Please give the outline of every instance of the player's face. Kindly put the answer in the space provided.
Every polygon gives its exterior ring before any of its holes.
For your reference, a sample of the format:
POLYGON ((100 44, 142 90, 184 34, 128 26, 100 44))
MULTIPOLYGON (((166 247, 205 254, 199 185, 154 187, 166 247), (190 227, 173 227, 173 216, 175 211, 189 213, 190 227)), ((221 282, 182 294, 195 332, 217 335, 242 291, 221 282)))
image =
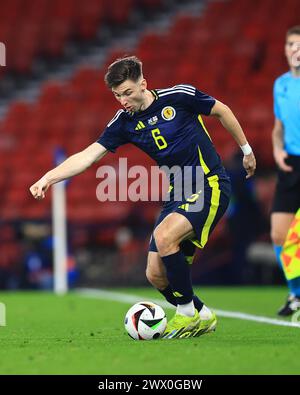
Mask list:
POLYGON ((300 35, 296 34, 293 34, 288 36, 286 41, 285 48, 285 53, 290 67, 296 68, 300 68, 300 35))
POLYGON ((146 83, 145 79, 140 79, 139 81, 135 82, 131 80, 127 80, 122 83, 116 87, 112 88, 112 92, 116 98, 127 111, 132 112, 136 112, 140 111, 143 106, 145 102, 145 97, 146 83))

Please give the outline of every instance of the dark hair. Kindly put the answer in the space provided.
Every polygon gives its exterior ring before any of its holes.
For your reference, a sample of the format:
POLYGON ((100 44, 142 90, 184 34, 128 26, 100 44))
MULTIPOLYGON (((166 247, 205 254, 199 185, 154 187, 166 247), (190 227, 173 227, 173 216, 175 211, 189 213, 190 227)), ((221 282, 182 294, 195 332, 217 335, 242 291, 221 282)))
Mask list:
POLYGON ((136 82, 142 75, 142 62, 135 56, 126 56, 126 57, 118 59, 109 66, 104 78, 106 85, 110 88, 116 87, 128 79, 136 82))
POLYGON ((292 27, 287 31, 286 36, 287 39, 290 35, 295 34, 300 35, 300 25, 297 25, 292 27))

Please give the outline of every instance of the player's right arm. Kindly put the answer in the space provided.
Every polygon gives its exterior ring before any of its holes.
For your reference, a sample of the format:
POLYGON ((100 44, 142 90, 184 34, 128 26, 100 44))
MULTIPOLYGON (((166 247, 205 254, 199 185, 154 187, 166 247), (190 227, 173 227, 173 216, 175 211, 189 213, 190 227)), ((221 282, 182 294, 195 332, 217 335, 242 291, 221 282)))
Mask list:
POLYGON ((79 152, 71 156, 59 165, 48 172, 40 179, 30 187, 30 191, 34 198, 39 200, 44 198, 46 192, 51 185, 69 178, 79 174, 84 171, 94 163, 98 161, 105 156, 108 151, 105 147, 97 142, 95 142, 82 151, 79 152))
POLYGON ((284 150, 283 137, 284 128, 282 123, 279 119, 275 117, 275 120, 273 129, 272 134, 273 152, 274 158, 276 163, 281 170, 286 172, 290 172, 294 169, 293 168, 285 163, 285 159, 288 157, 288 153, 284 150))

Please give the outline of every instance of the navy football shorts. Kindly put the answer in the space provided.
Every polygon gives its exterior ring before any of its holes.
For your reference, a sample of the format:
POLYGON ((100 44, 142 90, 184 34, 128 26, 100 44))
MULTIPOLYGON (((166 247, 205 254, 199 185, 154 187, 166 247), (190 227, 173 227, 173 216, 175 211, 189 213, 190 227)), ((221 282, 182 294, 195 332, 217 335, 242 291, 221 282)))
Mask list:
MULTIPOLYGON (((163 208, 155 224, 154 229, 169 214, 173 212, 179 213, 186 217, 191 224, 195 233, 195 237, 192 239, 186 240, 181 243, 181 247, 185 255, 189 257, 193 257, 196 247, 203 249, 211 233, 220 219, 224 214, 228 206, 230 198, 231 190, 230 180, 227 176, 215 174, 206 178, 204 182, 204 194, 200 194, 204 200, 202 210, 198 211, 191 210, 192 205, 197 202, 192 202, 190 198, 180 201, 169 201, 164 203, 163 208)), ((154 238, 152 233, 149 247, 149 251, 157 252, 157 249, 154 238)))

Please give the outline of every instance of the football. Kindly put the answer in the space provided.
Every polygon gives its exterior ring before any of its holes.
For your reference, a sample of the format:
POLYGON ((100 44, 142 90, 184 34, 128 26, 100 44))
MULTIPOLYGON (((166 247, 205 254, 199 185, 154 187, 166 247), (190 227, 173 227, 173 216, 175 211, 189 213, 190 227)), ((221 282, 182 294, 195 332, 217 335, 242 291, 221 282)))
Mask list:
POLYGON ((156 304, 151 302, 146 301, 134 304, 127 312, 125 318, 125 328, 127 332, 130 337, 136 340, 147 340, 158 339, 164 332, 167 324, 167 320, 166 315, 164 311, 160 306, 156 304))

